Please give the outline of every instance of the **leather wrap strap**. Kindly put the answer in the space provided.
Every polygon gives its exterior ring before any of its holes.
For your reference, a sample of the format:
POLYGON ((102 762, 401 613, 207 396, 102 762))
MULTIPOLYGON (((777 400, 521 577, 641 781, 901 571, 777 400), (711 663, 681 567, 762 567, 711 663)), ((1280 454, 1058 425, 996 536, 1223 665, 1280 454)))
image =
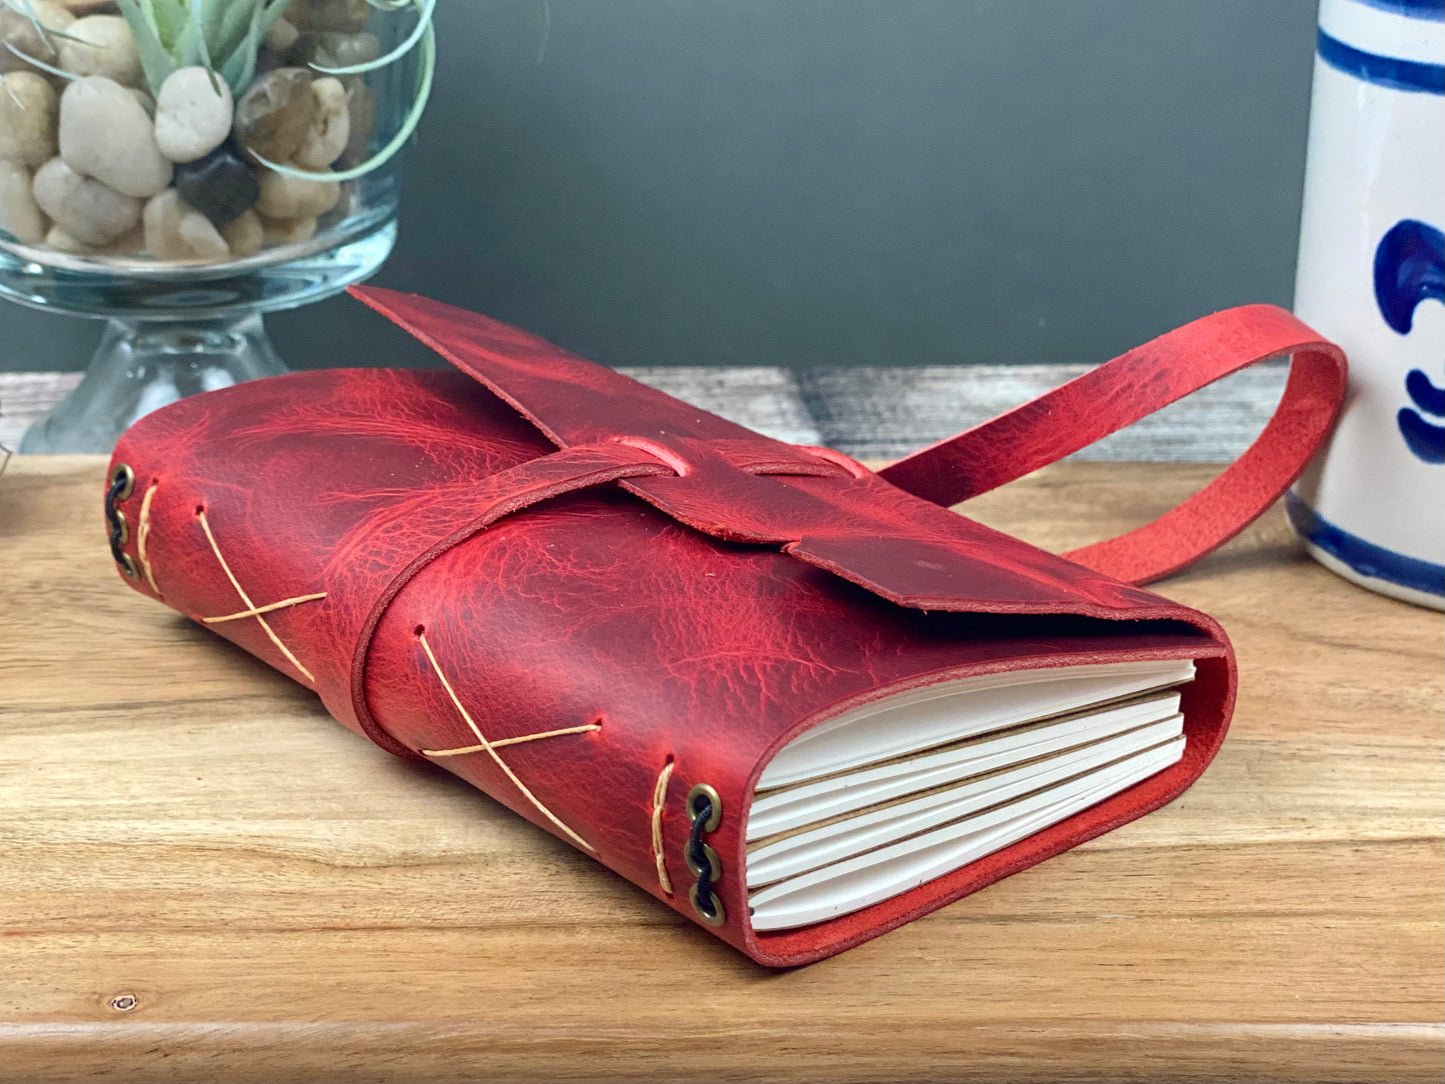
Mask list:
POLYGON ((405 759, 419 758, 417 753, 394 738, 372 716, 365 689, 367 659, 377 628, 389 605, 403 587, 436 558, 506 516, 553 497, 624 479, 671 473, 671 469, 646 452, 616 442, 572 447, 532 460, 459 489, 454 500, 432 500, 419 507, 402 507, 410 548, 396 549, 385 521, 370 519, 354 545, 346 547, 347 559, 333 563, 333 579, 328 587, 335 597, 354 601, 347 609, 337 609, 337 638, 352 643, 346 700, 326 701, 339 719, 352 718, 362 732, 382 748, 405 759))
MULTIPOLYGON (((1231 538, 1267 509, 1304 468, 1328 434, 1343 402, 1347 372, 1342 352, 1284 310, 1268 305, 1251 305, 1215 313, 1163 335, 1018 408, 904 459, 873 477, 945 508, 1052 463, 1225 376, 1263 361, 1292 354, 1293 363, 1283 398, 1263 432, 1245 453, 1204 489, 1153 522, 1121 536, 1064 555, 1115 580, 1141 584, 1174 572, 1231 538)), ((877 489, 851 488, 853 472, 679 401, 519 330, 427 299, 371 288, 351 288, 354 295, 428 344, 519 411, 560 447, 625 439, 661 449, 665 459, 693 466, 623 485, 688 526, 734 541, 791 541, 806 535, 852 533, 846 553, 835 547, 820 563, 895 601, 934 608, 950 593, 913 591, 915 563, 876 559, 883 542, 916 533, 928 516, 898 508, 905 523, 882 522, 891 503, 877 489), (775 471, 836 475, 814 507, 753 475, 775 471)), ((811 549, 787 549, 806 560, 811 549)))
POLYGON ((1142 584, 1171 574, 1227 541, 1265 511, 1301 472, 1329 432, 1343 403, 1347 367, 1342 351, 1285 311, 1269 305, 1251 305, 1220 312, 1185 325, 1126 353, 1021 406, 897 462, 879 473, 893 485, 945 507, 984 493, 1060 459, 1221 378, 1254 364, 1288 355, 1294 357, 1285 391, 1273 416, 1254 443, 1214 481, 1165 515, 1129 533, 1064 554, 1071 560, 1121 580, 1142 584))

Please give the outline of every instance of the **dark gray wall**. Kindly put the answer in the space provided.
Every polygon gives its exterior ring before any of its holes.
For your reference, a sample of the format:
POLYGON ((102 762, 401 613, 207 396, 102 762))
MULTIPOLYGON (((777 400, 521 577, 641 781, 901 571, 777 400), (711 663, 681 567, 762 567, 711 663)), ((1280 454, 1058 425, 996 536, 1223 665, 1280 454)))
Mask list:
MULTIPOLYGON (((537 0, 442 0, 440 69, 432 103, 407 163, 401 244, 377 282, 480 309, 608 364, 878 364, 1058 362, 1102 359, 1203 312, 1252 300, 1290 302, 1309 95, 1316 0, 551 0, 551 35, 539 64, 537 0)), ((271 319, 277 343, 294 366, 428 363, 428 356, 343 298, 271 319)), ((95 325, 6 306, 0 310, 0 368, 79 368, 98 333, 95 325)))

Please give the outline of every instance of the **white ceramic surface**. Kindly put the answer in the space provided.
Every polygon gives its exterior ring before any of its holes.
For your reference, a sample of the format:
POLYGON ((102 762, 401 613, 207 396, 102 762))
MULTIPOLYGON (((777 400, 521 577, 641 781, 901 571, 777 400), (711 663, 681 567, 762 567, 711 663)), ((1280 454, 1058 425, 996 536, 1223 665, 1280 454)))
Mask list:
POLYGON ((1289 495, 1290 520, 1313 554, 1330 569, 1375 591, 1445 609, 1445 251, 1441 231, 1445 224, 1445 0, 1321 0, 1295 305, 1299 317, 1345 348, 1351 367, 1349 397, 1332 441, 1289 495))

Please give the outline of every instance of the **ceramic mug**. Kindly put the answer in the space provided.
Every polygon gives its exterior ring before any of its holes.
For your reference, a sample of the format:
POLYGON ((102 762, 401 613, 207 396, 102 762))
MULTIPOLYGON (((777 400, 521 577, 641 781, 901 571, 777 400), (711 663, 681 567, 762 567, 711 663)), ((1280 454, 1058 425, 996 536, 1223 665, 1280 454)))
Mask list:
POLYGON ((1374 591, 1445 610, 1445 235, 1445 0, 1321 0, 1295 302, 1299 317, 1344 348, 1350 363, 1350 385, 1344 411, 1331 441, 1286 498, 1290 521, 1312 555, 1332 571, 1374 591))

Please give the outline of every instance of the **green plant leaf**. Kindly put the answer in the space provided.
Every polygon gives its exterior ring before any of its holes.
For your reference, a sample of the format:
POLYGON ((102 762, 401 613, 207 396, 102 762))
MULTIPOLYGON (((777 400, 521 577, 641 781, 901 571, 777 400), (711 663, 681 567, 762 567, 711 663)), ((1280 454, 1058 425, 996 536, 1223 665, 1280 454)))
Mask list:
POLYGON ((209 45, 219 42, 220 23, 228 7, 245 6, 245 0, 240 3, 227 3, 222 0, 191 0, 192 18, 200 22, 203 37, 209 45))
POLYGON ((263 6, 265 0, 243 0, 221 6, 221 15, 213 32, 207 35, 213 57, 224 65, 236 50, 246 41, 249 28, 259 8, 263 6))
POLYGON ((116 0, 132 31, 147 82, 153 94, 158 92, 161 85, 178 66, 175 60, 161 42, 157 30, 142 7, 141 0, 116 0))
POLYGON ((188 19, 188 14, 182 0, 140 0, 141 5, 163 48, 173 56, 183 28, 188 19))
POLYGON ((252 10, 248 33, 241 43, 222 63, 221 75, 238 98, 244 92, 254 78, 256 59, 264 31, 260 28, 265 18, 264 4, 258 3, 252 10))
POLYGON ((182 25, 178 38, 172 46, 170 52, 178 67, 194 66, 201 63, 202 34, 199 25, 193 22, 188 22, 182 25))

